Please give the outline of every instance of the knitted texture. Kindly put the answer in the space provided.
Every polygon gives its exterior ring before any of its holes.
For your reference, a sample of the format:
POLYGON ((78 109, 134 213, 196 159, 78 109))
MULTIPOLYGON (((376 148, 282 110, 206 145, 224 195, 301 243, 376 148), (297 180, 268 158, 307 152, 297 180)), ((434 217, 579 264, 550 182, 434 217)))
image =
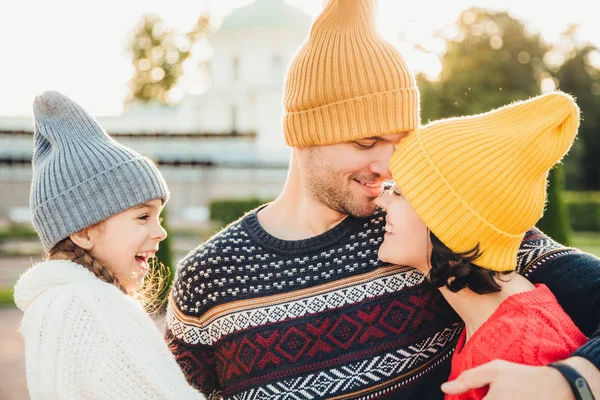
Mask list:
POLYGON ((484 114, 441 120, 429 124, 400 142, 388 165, 399 188, 423 221, 440 240, 453 251, 460 252, 468 251, 479 245, 483 255, 473 263, 479 266, 497 271, 515 270, 517 263, 517 252, 527 230, 532 228, 542 215, 546 198, 547 175, 550 168, 564 156, 571 146, 579 125, 579 108, 568 94, 557 92, 512 104, 484 114))
MULTIPOLYGON (((585 343, 587 339, 560 306, 555 297, 545 285, 536 285, 536 289, 511 296, 502 303, 494 313, 473 335, 465 344, 466 332, 462 333, 453 356, 450 380, 456 379, 462 372, 476 367, 496 359, 527 365, 539 366, 570 357, 574 351, 585 343)), ((488 388, 483 388, 458 395, 446 396, 446 400, 480 400, 487 394, 488 388)))
POLYGON ((23 274, 15 288, 15 302, 24 313, 20 330, 25 341, 26 378, 31 399, 60 399, 65 400, 96 399, 100 400, 131 399, 147 400, 156 399, 204 399, 205 397, 190 387, 152 320, 134 300, 125 296, 114 286, 100 280, 82 266, 66 260, 41 262, 23 274))
POLYGON ((335 144, 364 138, 414 130, 419 125, 419 93, 413 76, 399 52, 389 43, 380 37, 376 31, 374 21, 374 0, 330 0, 313 24, 308 38, 296 55, 289 68, 285 84, 284 103, 284 131, 286 143, 294 147, 335 144))
POLYGON ((151 160, 116 142, 104 130, 83 108, 62 94, 55 92, 46 92, 34 100, 33 108, 35 121, 34 135, 33 176, 30 197, 30 205, 34 227, 38 234, 46 251, 70 235, 130 208, 156 198, 161 198, 166 202, 169 197, 169 191, 163 177, 151 160))
MULTIPOLYGON (((385 214, 378 210, 373 216, 365 218, 348 217, 328 232, 305 240, 285 241, 268 234, 260 225, 255 211, 234 223, 189 254, 179 266, 167 313, 167 341, 190 382, 207 395, 221 391, 225 399, 291 399, 443 399, 440 385, 448 379, 451 354, 462 328, 458 317, 444 300, 439 291, 428 284, 423 275, 412 268, 384 265, 376 256, 384 234, 385 214)), ((600 260, 584 253, 558 245, 535 229, 528 233, 519 253, 519 267, 532 282, 546 281, 548 272, 552 274, 551 288, 579 326, 586 326, 585 333, 591 335, 598 325, 600 302, 598 282, 589 278, 600 272, 600 260)), ((586 359, 598 352, 599 338, 579 350, 586 359)), ((591 361, 600 363, 600 356, 591 361)))

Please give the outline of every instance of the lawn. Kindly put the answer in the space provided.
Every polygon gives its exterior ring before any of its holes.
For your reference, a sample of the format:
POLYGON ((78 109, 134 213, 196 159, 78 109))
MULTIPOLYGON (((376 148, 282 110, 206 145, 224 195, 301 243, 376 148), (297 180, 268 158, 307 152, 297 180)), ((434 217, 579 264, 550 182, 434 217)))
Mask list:
POLYGON ((572 246, 577 248, 581 250, 595 255, 600 257, 600 232, 573 232, 572 239, 572 246))

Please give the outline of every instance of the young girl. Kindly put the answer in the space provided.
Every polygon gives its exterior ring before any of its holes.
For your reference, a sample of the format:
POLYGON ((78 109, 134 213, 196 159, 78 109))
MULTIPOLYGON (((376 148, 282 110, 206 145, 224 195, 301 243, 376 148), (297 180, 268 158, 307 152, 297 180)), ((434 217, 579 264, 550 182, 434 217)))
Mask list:
POLYGON ((33 175, 30 202, 34 225, 47 254, 47 261, 37 264, 22 275, 15 288, 15 302, 24 313, 21 330, 25 340, 26 374, 31 399, 201 399, 205 397, 189 386, 157 328, 138 302, 131 297, 141 286, 148 269, 148 260, 153 257, 166 234, 161 225, 160 213, 170 195, 164 179, 151 161, 130 149, 115 142, 86 111, 65 96, 55 92, 47 92, 34 100, 35 129, 34 134, 33 175))
MULTIPOLYGON (((438 121, 427 125, 400 142, 390 161, 390 167, 396 186, 378 199, 378 205, 387 211, 385 237, 377 255, 382 261, 415 267, 428 276, 465 323, 452 360, 450 381, 462 372, 495 359, 502 359, 522 364, 543 365, 567 358, 587 340, 570 319, 546 286, 532 284, 516 272, 518 250, 525 233, 536 224, 544 211, 547 171, 563 157, 572 144, 579 125, 579 109, 570 96, 557 92, 513 104, 484 114, 438 121)), ((483 388, 447 398, 460 399, 482 399, 488 391, 483 388)))

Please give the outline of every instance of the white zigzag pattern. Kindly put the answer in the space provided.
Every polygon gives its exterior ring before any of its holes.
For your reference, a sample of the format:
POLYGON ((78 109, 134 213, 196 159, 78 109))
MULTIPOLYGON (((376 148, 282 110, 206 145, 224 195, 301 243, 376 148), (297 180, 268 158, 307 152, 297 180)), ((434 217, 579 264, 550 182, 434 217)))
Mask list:
POLYGON ((549 259, 562 255, 579 252, 579 250, 577 249, 565 247, 551 239, 546 238, 523 244, 518 251, 517 266, 518 271, 522 272, 526 269, 524 276, 529 276, 537 267, 545 262, 549 259), (533 265, 530 264, 535 261, 537 262, 533 265))
POLYGON ((563 247, 551 239, 540 239, 533 242, 523 244, 519 250, 517 258, 518 262, 518 268, 520 269, 524 267, 530 263, 536 258, 550 250, 563 247))
POLYGON ((240 400, 293 400, 323 398, 370 386, 411 368, 416 364, 425 362, 435 356, 460 334, 463 325, 457 324, 451 328, 447 328, 418 344, 381 356, 356 362, 340 367, 278 382, 269 384, 263 387, 251 389, 234 396, 233 399, 240 400))
POLYGON ((197 344, 212 345, 222 337, 235 331, 270 323, 277 322, 347 305, 357 303, 366 299, 398 291, 404 288, 418 285, 424 281, 424 275, 414 269, 408 269, 389 276, 377 278, 367 282, 326 293, 271 306, 235 312, 219 317, 204 327, 188 325, 177 318, 170 305, 167 311, 167 324, 173 335, 189 344, 197 344))

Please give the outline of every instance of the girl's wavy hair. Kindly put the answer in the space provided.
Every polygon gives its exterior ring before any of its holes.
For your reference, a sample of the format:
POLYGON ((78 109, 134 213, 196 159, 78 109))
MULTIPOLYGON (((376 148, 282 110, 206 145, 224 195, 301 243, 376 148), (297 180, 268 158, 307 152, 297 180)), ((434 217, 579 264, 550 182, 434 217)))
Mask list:
POLYGON ((49 260, 58 259, 66 259, 79 264, 93 273, 97 277, 105 282, 115 286, 125 294, 133 297, 140 301, 149 314, 155 314, 161 311, 165 305, 168 297, 164 296, 171 281, 171 270, 153 259, 149 263, 149 270, 144 279, 144 284, 139 290, 133 291, 128 291, 119 281, 109 268, 103 265, 96 259, 92 256, 91 252, 78 246, 68 237, 67 237, 54 246, 48 253, 46 258, 49 260))
POLYGON ((501 291, 501 287, 497 280, 502 280, 501 277, 512 273, 514 271, 498 272, 482 268, 473 263, 482 255, 479 244, 470 250, 463 252, 454 252, 441 242, 433 232, 429 231, 429 235, 432 245, 432 250, 430 262, 430 271, 428 275, 428 279, 433 286, 438 287, 446 286, 451 292, 457 292, 464 288, 468 288, 474 292, 480 294, 487 294, 501 291))

